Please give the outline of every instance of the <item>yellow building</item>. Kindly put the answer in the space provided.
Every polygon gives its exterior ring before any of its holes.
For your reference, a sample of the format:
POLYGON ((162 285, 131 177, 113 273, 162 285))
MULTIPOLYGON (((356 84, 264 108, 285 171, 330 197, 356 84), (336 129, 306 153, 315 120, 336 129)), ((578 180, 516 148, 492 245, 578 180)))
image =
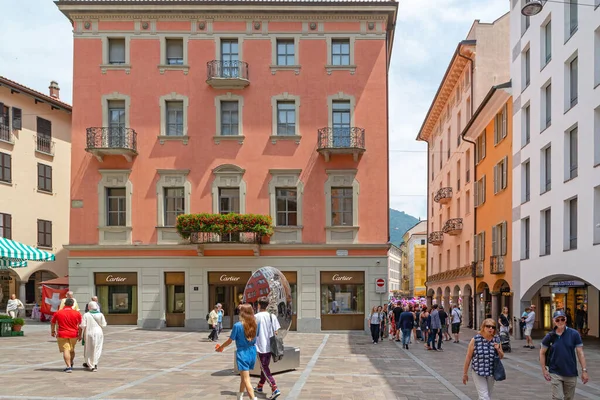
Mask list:
POLYGON ((404 243, 406 246, 407 272, 408 290, 407 295, 410 297, 420 297, 426 295, 427 265, 427 221, 421 221, 407 231, 403 237, 404 243))
POLYGON ((414 257, 413 276, 414 288, 412 296, 421 297, 426 295, 426 284, 425 286, 427 275, 426 271, 427 253, 427 244, 414 244, 414 257))

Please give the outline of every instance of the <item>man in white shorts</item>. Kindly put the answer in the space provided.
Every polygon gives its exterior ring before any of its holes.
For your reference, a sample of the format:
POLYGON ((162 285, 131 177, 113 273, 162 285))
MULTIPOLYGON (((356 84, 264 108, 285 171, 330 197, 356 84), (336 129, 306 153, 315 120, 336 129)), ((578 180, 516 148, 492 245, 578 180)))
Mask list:
POLYGON ((530 312, 527 316, 525 320, 525 328, 524 333, 526 340, 526 345, 523 347, 531 349, 535 349, 531 336, 531 333, 534 325, 535 319, 535 311, 536 307, 535 305, 531 305, 530 307, 531 311, 530 312))

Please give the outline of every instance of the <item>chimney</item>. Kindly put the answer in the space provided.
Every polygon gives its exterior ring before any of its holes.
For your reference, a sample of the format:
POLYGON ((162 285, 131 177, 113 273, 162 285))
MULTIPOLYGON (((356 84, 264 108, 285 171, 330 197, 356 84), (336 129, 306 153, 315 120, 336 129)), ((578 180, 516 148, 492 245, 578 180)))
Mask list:
POLYGON ((51 81, 49 88, 49 93, 50 97, 54 98, 59 99, 59 93, 60 89, 57 82, 55 81, 51 81))

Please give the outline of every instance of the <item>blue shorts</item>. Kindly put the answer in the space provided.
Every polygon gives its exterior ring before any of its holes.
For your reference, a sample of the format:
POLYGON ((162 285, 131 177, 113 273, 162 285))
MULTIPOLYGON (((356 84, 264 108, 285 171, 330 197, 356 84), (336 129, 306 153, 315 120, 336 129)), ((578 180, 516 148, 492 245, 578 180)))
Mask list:
POLYGON ((257 355, 256 348, 255 346, 251 346, 243 349, 236 349, 236 358, 237 366, 239 371, 250 371, 254 369, 257 355))

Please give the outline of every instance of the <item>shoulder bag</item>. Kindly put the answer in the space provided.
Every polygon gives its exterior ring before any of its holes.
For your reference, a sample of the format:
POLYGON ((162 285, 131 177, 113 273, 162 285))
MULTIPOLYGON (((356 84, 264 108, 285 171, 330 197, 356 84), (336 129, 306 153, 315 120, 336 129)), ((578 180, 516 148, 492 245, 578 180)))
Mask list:
POLYGON ((279 337, 275 334, 273 322, 273 314, 271 314, 271 321, 272 335, 269 341, 270 347, 270 351, 274 362, 280 361, 284 355, 284 348, 283 339, 279 337))
POLYGON ((498 353, 495 349, 494 351, 495 355, 493 363, 493 376, 495 381, 502 381, 506 379, 506 375, 505 370, 498 353))

